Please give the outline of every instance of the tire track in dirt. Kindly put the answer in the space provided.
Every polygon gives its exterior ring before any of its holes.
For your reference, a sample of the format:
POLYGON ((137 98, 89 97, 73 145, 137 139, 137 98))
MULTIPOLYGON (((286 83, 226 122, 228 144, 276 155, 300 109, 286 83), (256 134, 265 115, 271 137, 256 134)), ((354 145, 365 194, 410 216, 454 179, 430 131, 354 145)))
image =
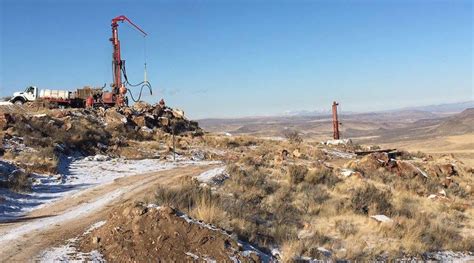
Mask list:
POLYGON ((152 197, 157 185, 162 184, 170 184, 182 177, 198 175, 200 173, 214 167, 206 165, 207 166, 189 166, 158 172, 119 178, 110 184, 98 186, 84 191, 79 194, 58 201, 48 206, 34 211, 16 222, 4 223, 0 224, 0 262, 24 262, 33 261, 40 252, 50 247, 61 245, 67 240, 83 233, 89 226, 98 221, 105 220, 109 211, 116 205, 121 203, 139 201, 152 197))

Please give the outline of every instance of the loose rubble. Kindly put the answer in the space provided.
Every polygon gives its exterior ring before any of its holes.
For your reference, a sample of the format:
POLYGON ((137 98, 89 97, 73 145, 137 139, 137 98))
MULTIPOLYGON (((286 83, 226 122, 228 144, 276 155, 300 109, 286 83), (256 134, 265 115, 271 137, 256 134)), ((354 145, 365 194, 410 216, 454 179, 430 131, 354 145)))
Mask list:
MULTIPOLYGON (((177 148, 182 149, 187 148, 186 137, 192 138, 201 136, 203 132, 197 122, 186 119, 183 111, 171 108, 161 104, 152 105, 144 102, 139 102, 130 107, 82 109, 43 109, 44 113, 38 114, 37 112, 3 113, 4 117, 0 131, 0 154, 3 158, 17 162, 19 166, 29 171, 53 174, 57 172, 58 160, 61 155, 74 155, 78 153, 84 156, 99 154, 119 157, 131 154, 133 158, 155 158, 159 155, 157 147, 152 151, 146 151, 148 147, 134 147, 138 142, 162 142, 170 139, 171 134, 180 135, 177 141, 177 148), (134 151, 128 149, 133 147, 134 151)), ((162 151, 169 151, 173 149, 169 145, 168 149, 163 147, 162 151)))
POLYGON ((265 262, 271 258, 248 245, 233 238, 224 231, 214 227, 194 220, 168 206, 161 206, 138 204, 125 204, 111 212, 107 221, 103 226, 90 232, 80 239, 79 246, 81 251, 85 252, 97 250, 109 262, 127 262, 134 261, 143 262, 153 258, 157 260, 166 262, 180 259, 184 261, 212 261, 223 262, 227 261, 252 262, 265 262))

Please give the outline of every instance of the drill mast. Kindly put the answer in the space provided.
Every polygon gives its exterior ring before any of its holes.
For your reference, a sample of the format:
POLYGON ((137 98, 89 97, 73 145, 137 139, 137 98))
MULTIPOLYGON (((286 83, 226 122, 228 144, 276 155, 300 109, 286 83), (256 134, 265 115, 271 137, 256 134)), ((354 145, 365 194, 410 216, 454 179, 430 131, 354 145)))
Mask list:
POLYGON ((112 36, 110 40, 113 46, 113 59, 112 63, 113 67, 113 75, 114 77, 112 87, 112 92, 115 96, 115 102, 117 106, 123 106, 125 101, 125 97, 127 89, 122 81, 122 72, 125 65, 125 60, 122 60, 121 57, 120 43, 118 35, 118 22, 123 22, 125 21, 129 23, 139 31, 144 35, 142 36, 147 36, 147 33, 143 31, 140 27, 135 24, 125 16, 121 15, 116 17, 112 19, 112 36))

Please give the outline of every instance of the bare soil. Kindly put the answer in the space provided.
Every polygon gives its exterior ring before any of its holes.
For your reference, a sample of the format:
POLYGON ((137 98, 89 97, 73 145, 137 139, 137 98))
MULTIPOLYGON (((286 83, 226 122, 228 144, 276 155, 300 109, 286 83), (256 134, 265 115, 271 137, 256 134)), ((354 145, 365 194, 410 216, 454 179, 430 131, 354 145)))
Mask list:
POLYGON ((160 207, 148 207, 140 203, 134 205, 126 204, 113 210, 109 215, 106 224, 83 237, 80 243, 81 251, 86 252, 98 250, 108 262, 148 262, 153 259, 164 262, 170 262, 178 260, 186 261, 201 260, 215 260, 220 263, 236 259, 247 262, 261 262, 257 253, 246 253, 236 240, 223 231, 194 221, 168 206, 160 207))
POLYGON ((54 217, 72 211, 82 204, 92 202, 104 197, 119 189, 123 190, 121 195, 98 210, 90 210, 78 217, 70 220, 57 222, 56 224, 45 227, 39 228, 13 240, 8 240, 0 243, 0 262, 25 262, 30 261, 36 257, 39 253, 47 248, 64 244, 66 240, 81 235, 89 226, 98 221, 105 220, 112 209, 118 205, 130 202, 143 201, 148 201, 144 198, 152 197, 157 185, 164 184, 164 185, 171 184, 173 181, 183 177, 196 175, 210 168, 209 166, 189 166, 160 172, 120 178, 110 184, 104 185, 87 190, 78 195, 73 198, 67 198, 54 203, 46 207, 37 210, 22 218, 15 221, 0 224, 0 236, 20 228, 28 224, 33 224, 44 218, 54 217))

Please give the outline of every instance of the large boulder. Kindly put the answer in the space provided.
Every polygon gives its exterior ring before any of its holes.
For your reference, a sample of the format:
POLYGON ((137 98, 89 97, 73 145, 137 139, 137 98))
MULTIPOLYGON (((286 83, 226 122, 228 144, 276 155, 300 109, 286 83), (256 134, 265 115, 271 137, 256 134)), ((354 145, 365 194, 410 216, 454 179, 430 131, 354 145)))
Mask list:
POLYGON ((152 110, 152 106, 148 103, 141 101, 137 102, 132 106, 132 108, 133 110, 140 114, 142 114, 151 110, 152 110))
POLYGON ((110 108, 106 110, 105 115, 105 121, 108 127, 113 129, 123 125, 127 124, 128 121, 126 117, 118 112, 117 112, 115 108, 110 108))

